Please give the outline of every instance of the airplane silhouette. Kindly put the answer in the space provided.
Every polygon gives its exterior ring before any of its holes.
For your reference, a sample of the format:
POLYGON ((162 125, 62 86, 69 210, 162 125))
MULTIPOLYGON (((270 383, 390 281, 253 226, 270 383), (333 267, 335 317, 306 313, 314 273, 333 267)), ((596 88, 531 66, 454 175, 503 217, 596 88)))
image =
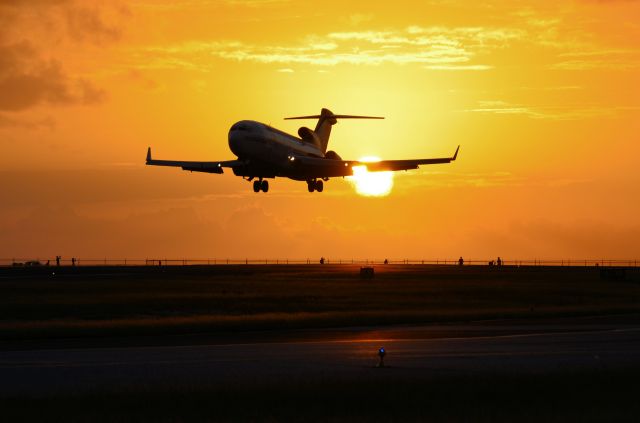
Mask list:
POLYGON ((338 119, 385 119, 381 117, 344 115, 335 115, 330 110, 323 108, 320 115, 290 117, 284 119, 318 119, 315 130, 305 127, 300 128, 296 137, 257 121, 245 120, 235 123, 230 129, 228 137, 230 150, 238 157, 234 160, 222 161, 177 161, 152 159, 150 146, 147 152, 146 161, 147 165, 180 167, 184 170, 190 171, 223 174, 223 168, 231 168, 234 174, 252 182, 254 192, 268 192, 269 186, 267 178, 285 177, 295 180, 307 182, 309 192, 323 192, 323 182, 336 177, 352 176, 354 167, 365 166, 368 172, 409 170, 416 169, 421 165, 448 163, 457 159, 459 145, 452 157, 408 160, 386 160, 375 162, 367 162, 355 160, 343 160, 336 152, 327 150, 331 129, 338 119))

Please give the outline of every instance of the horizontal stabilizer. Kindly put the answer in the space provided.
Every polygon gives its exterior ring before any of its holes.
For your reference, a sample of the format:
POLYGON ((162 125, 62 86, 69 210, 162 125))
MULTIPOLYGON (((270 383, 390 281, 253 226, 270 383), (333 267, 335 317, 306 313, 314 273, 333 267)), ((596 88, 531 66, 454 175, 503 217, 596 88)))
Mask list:
POLYGON ((287 117, 283 119, 287 120, 310 119, 319 119, 323 117, 329 117, 337 119, 384 119, 384 117, 368 116, 345 115, 330 115, 326 116, 318 115, 312 115, 308 116, 287 117))

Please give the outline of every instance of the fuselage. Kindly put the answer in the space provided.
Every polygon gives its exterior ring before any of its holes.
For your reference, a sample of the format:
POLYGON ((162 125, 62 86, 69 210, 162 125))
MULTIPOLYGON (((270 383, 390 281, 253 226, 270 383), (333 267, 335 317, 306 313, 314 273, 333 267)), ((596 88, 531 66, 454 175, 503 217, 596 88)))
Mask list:
POLYGON ((316 145, 259 122, 248 120, 244 120, 236 123, 231 127, 228 136, 230 149, 240 160, 247 164, 242 167, 234 168, 234 173, 239 176, 247 176, 272 177, 281 176, 305 181, 306 175, 299 173, 290 159, 293 154, 319 158, 323 158, 324 154, 316 145))

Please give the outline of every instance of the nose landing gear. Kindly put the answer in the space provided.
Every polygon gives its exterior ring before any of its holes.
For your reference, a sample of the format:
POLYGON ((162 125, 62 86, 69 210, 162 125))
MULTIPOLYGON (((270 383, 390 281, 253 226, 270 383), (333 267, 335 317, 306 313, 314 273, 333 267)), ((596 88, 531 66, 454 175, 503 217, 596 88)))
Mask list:
POLYGON ((258 180, 253 181, 253 191, 257 193, 261 191, 265 192, 266 193, 269 189, 269 185, 267 180, 260 179, 258 180))
POLYGON ((318 192, 322 192, 323 190, 323 181, 321 180, 309 180, 311 181, 307 181, 308 187, 308 191, 311 192, 317 191, 318 192))

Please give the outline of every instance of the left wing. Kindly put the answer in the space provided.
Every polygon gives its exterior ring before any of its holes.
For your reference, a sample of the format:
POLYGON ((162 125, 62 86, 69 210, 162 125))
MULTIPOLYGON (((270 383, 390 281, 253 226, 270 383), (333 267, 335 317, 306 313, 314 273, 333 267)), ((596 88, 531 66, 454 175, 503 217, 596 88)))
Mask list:
POLYGON ((453 156, 445 158, 416 159, 412 160, 385 160, 377 162, 352 161, 344 160, 337 160, 322 158, 315 158, 297 155, 289 157, 294 166, 304 167, 305 172, 314 177, 330 177, 349 176, 353 175, 353 167, 361 166, 365 166, 369 172, 390 171, 395 171, 416 169, 422 165, 448 163, 456 160, 460 146, 458 146, 453 156))
POLYGON ((158 160, 151 159, 151 148, 149 147, 147 152, 146 161, 146 165, 164 166, 181 167, 183 170, 201 172, 221 174, 223 173, 223 167, 233 168, 233 167, 242 164, 237 160, 212 162, 198 161, 180 161, 158 160))

